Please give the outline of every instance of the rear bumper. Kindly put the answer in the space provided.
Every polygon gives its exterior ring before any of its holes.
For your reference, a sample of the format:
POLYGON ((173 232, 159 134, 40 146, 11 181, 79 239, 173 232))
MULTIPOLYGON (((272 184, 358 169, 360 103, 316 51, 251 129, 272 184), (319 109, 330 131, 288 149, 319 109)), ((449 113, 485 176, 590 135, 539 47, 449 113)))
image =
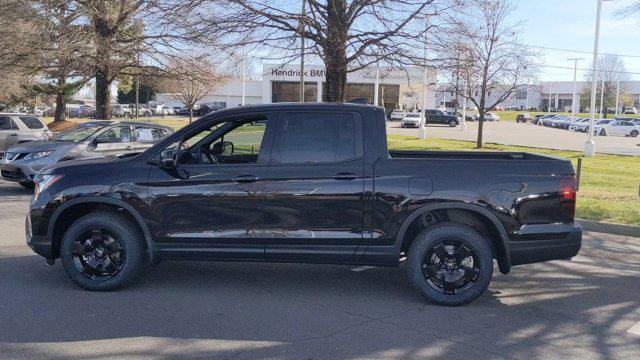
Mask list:
POLYGON ((517 233, 515 238, 510 243, 511 266, 562 259, 569 259, 577 255, 581 247, 582 241, 582 226, 573 224, 551 224, 549 225, 529 225, 524 227, 517 233))

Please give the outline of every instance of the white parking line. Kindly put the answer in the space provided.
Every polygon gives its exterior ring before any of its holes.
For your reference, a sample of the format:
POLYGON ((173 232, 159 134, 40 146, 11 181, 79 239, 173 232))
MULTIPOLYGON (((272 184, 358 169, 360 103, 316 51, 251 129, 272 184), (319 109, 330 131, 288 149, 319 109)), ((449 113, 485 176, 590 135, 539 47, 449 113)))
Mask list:
POLYGON ((629 333, 640 336, 640 322, 638 322, 632 327, 628 330, 626 331, 629 333))

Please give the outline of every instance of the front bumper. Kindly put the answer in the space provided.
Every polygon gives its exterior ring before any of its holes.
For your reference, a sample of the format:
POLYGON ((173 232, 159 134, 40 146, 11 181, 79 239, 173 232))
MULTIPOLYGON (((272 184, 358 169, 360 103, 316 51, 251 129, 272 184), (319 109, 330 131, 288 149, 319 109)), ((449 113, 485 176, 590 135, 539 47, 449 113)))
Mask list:
POLYGON ((547 224, 543 225, 527 225, 517 232, 510 243, 511 266, 533 263, 562 259, 569 259, 577 255, 581 247, 582 241, 582 226, 575 224, 547 224))
POLYGON ((53 258, 51 243, 48 240, 46 236, 33 235, 33 233, 30 213, 28 213, 26 218, 25 225, 26 241, 28 245, 35 253, 44 257, 48 259, 53 258))
POLYGON ((35 162, 19 163, 0 163, 0 174, 4 180, 16 182, 32 182, 34 176, 46 165, 39 162, 35 162))
POLYGON ((420 123, 418 122, 401 122, 401 125, 405 127, 412 127, 416 128, 420 127, 420 123))

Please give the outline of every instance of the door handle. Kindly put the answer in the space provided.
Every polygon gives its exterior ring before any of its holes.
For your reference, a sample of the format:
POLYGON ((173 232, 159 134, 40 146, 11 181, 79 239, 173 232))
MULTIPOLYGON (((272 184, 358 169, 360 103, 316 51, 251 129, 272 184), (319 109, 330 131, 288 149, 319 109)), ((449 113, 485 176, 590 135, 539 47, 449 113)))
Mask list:
POLYGON ((359 176, 356 174, 352 173, 348 173, 344 172, 346 173, 339 173, 333 176, 332 175, 332 179, 337 180, 354 180, 358 178, 359 176))
POLYGON ((244 175, 240 175, 234 178, 233 181, 237 183, 252 183, 257 181, 258 179, 259 178, 254 175, 246 174, 242 174, 244 175))

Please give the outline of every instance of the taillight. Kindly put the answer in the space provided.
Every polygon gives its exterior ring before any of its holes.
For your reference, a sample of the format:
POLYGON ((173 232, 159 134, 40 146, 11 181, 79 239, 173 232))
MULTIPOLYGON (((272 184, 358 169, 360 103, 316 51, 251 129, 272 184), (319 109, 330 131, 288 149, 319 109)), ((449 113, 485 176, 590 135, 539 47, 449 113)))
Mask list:
POLYGON ((559 178, 558 187, 559 203, 560 209, 559 213, 560 221, 573 221, 575 214, 576 198, 577 186, 576 181, 576 177, 572 175, 573 176, 562 176, 559 178))

